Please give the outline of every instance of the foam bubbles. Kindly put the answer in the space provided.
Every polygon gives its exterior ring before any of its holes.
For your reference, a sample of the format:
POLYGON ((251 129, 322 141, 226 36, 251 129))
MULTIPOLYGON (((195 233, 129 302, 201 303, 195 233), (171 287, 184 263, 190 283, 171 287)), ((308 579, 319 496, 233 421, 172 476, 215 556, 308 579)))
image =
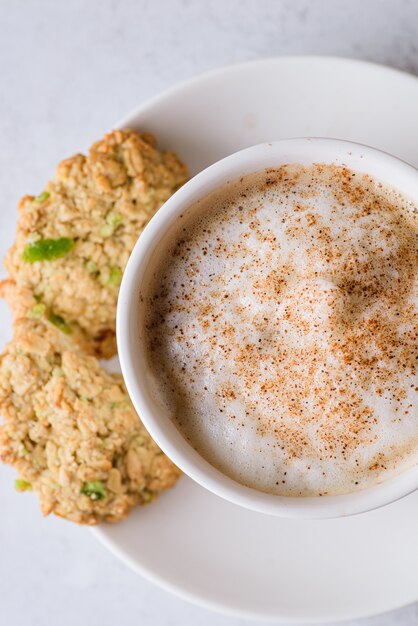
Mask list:
POLYGON ((179 430, 209 462, 238 482, 270 493, 296 496, 345 493, 373 485, 418 462, 417 377, 416 367, 418 351, 417 211, 408 200, 364 175, 340 167, 317 165, 306 168, 293 165, 248 176, 203 200, 183 218, 172 238, 161 247, 144 301, 144 331, 156 393, 161 396, 179 430))

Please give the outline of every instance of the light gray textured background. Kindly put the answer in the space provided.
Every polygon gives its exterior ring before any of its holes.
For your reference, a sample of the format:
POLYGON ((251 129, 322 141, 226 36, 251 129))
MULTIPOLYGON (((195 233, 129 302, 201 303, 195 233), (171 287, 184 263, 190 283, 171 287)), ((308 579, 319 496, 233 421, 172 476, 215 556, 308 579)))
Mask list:
MULTIPOLYGON (((277 54, 331 54, 368 59, 418 73, 418 2, 412 0, 68 0, 0 0, 0 245, 13 237, 16 201, 26 192, 39 192, 58 160, 86 147, 138 104, 169 86, 205 70, 228 63, 277 54)), ((15 626, 50 624, 57 626, 158 626, 237 626, 246 622, 210 613, 171 596, 132 573, 101 547, 87 530, 55 519, 41 519, 34 497, 17 495, 13 488, 14 472, 0 467, 0 624, 15 626)), ((358 626, 417 626, 418 604, 386 615, 354 623, 358 626)), ((5 333, 0 327, 0 341, 5 333)))

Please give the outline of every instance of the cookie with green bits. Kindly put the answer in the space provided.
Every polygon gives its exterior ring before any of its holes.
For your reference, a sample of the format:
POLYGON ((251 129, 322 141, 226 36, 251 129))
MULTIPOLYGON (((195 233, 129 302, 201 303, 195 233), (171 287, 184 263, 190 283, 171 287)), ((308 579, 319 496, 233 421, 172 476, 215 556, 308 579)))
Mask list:
POLYGON ((25 196, 20 203, 16 241, 5 257, 5 264, 10 278, 22 290, 29 290, 40 305, 45 305, 50 314, 63 321, 62 328, 70 332, 81 331, 90 345, 89 351, 100 357, 108 358, 116 354, 115 327, 116 306, 119 287, 124 269, 135 242, 146 224, 161 205, 187 180, 187 170, 174 153, 158 151, 152 136, 131 130, 119 130, 108 134, 92 146, 87 156, 79 154, 58 164, 54 178, 37 197, 25 196))
POLYGON ((96 358, 84 354, 74 343, 72 338, 44 319, 21 318, 15 323, 13 339, 0 357, 0 412, 4 422, 0 429, 0 454, 2 461, 16 467, 18 474, 15 488, 19 491, 33 491, 38 497, 43 514, 53 513, 74 522, 91 525, 104 521, 115 522, 126 517, 133 507, 150 502, 162 491, 174 485, 180 472, 155 444, 141 423, 131 404, 120 376, 110 374, 101 368, 96 358))
POLYGON ((46 324, 50 324, 59 329, 61 333, 70 336, 77 349, 81 349, 87 354, 94 355, 94 348, 86 335, 78 325, 74 325, 70 326, 63 318, 50 310, 44 303, 37 300, 31 289, 23 287, 18 287, 12 280, 4 280, 0 282, 0 298, 5 299, 12 311, 13 316, 15 320, 25 317, 36 320, 43 320, 46 324))

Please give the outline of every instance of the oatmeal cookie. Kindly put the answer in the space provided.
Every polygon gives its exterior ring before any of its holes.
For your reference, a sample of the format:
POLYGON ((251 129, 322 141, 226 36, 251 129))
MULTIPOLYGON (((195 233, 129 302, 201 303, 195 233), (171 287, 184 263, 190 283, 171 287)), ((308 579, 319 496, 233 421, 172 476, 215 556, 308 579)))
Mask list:
POLYGON ((116 303, 122 274, 133 246, 148 221, 156 211, 186 180, 187 170, 175 154, 157 150, 152 136, 129 130, 118 130, 109 134, 91 147, 88 156, 79 154, 58 164, 54 178, 37 197, 25 196, 20 202, 16 241, 4 260, 10 277, 20 289, 32 293, 39 305, 45 305, 48 314, 62 320, 69 332, 79 331, 84 334, 91 351, 98 356, 107 358, 116 353, 115 330, 116 303))
POLYGON ((92 525, 102 521, 114 522, 125 518, 134 506, 148 502, 175 483, 180 472, 154 443, 140 421, 131 404, 120 376, 112 375, 102 369, 95 357, 88 356, 78 349, 71 338, 44 319, 23 319, 15 322, 14 337, 0 357, 0 413, 4 419, 0 430, 0 455, 3 462, 13 465, 17 469, 19 477, 15 486, 20 490, 33 489, 39 499, 43 514, 53 513, 74 522, 92 525))
POLYGON ((0 297, 6 301, 12 311, 13 317, 16 320, 26 317, 30 319, 41 320, 54 326, 59 329, 61 333, 70 336, 76 347, 76 349, 80 349, 87 354, 94 355, 94 347, 91 342, 81 328, 77 325, 70 326, 66 324, 63 318, 58 315, 53 313, 44 303, 40 302, 36 299, 32 290, 26 287, 19 287, 11 280, 0 281, 0 297))

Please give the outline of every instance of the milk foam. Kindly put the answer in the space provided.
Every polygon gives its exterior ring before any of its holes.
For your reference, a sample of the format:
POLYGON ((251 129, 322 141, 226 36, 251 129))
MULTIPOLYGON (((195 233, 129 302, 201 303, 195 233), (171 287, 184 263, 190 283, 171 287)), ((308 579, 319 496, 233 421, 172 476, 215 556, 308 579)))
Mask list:
POLYGON ((293 165, 248 176, 207 197, 180 218, 177 231, 161 246, 143 302, 141 323, 155 384, 155 393, 169 409, 173 422, 196 450, 213 465, 242 484, 270 493, 295 496, 347 493, 380 482, 418 462, 417 364, 418 348, 417 210, 407 199, 364 175, 336 166, 315 165, 307 168, 293 165))

